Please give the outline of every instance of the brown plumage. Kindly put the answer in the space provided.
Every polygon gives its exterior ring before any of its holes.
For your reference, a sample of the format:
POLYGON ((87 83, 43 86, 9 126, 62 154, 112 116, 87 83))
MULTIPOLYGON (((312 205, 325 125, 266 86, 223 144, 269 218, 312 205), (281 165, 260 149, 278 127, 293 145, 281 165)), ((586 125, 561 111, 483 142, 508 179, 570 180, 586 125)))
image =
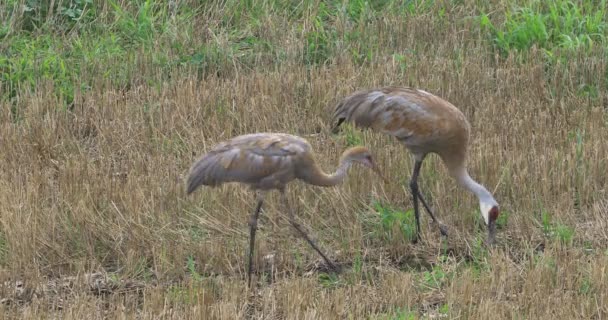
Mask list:
POLYGON ((257 194, 257 205, 250 221, 250 242, 248 276, 248 286, 251 278, 253 251, 257 226, 257 221, 264 198, 265 192, 274 189, 279 190, 289 215, 290 222, 293 226, 322 257, 331 268, 335 269, 334 265, 321 251, 297 222, 287 200, 285 193, 286 185, 295 179, 301 180, 309 184, 320 186, 334 186, 342 182, 352 164, 358 163, 370 168, 381 177, 383 177, 367 148, 360 146, 347 149, 342 155, 338 169, 335 173, 328 175, 316 164, 311 145, 305 139, 293 135, 278 133, 258 133, 238 136, 219 144, 193 164, 190 170, 187 181, 187 194, 194 192, 199 186, 204 185, 214 187, 224 183, 237 182, 249 185, 257 194))
POLYGON ((417 180, 422 163, 428 153, 437 153, 451 174, 460 184, 479 198, 481 213, 488 227, 488 241, 493 244, 495 236, 495 221, 499 213, 498 204, 486 188, 474 181, 468 174, 466 162, 470 131, 470 125, 463 113, 448 101, 422 90, 403 87, 384 87, 375 89, 358 91, 342 99, 334 108, 332 117, 333 131, 337 132, 342 122, 353 122, 357 127, 368 128, 394 136, 414 155, 415 163, 410 185, 413 200, 418 236, 420 232, 418 200, 420 200, 434 222, 438 223, 441 233, 447 237, 447 229, 437 221, 418 188, 417 180))

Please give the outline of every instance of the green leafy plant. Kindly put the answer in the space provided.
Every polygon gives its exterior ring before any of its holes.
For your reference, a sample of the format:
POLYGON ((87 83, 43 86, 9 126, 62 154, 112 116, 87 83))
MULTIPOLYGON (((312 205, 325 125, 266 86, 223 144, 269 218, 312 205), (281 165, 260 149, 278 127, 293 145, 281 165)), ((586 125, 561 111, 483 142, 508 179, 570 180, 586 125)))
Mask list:
POLYGON ((189 255, 187 259, 186 265, 189 272, 193 280, 198 282, 202 280, 203 280, 203 278, 196 270, 196 263, 193 256, 191 255, 189 255))
POLYGON ((588 275, 586 275, 581 281, 579 288, 579 292, 582 294, 587 295, 592 293, 593 287, 592 281, 588 275))
POLYGON ((341 285, 341 281, 336 274, 330 273, 320 273, 318 277, 318 280, 320 284, 324 287, 328 289, 335 288, 341 285))
POLYGON ((552 221, 551 215, 547 211, 542 211, 541 216, 541 225, 543 232, 543 234, 547 237, 555 239, 561 243, 567 245, 571 245, 574 237, 575 231, 572 227, 565 225, 561 223, 552 221))
POLYGON ((396 235, 393 233, 397 230, 404 239, 410 241, 414 240, 416 236, 415 218, 413 209, 405 211, 397 210, 386 205, 377 202, 374 204, 375 210, 379 213, 381 222, 380 224, 382 229, 381 232, 383 236, 386 240, 390 240, 394 239, 396 235))
POLYGON ((421 275, 423 283, 426 288, 440 288, 447 279, 447 275, 445 271, 441 267, 440 265, 435 265, 432 270, 422 272, 422 275, 421 275))

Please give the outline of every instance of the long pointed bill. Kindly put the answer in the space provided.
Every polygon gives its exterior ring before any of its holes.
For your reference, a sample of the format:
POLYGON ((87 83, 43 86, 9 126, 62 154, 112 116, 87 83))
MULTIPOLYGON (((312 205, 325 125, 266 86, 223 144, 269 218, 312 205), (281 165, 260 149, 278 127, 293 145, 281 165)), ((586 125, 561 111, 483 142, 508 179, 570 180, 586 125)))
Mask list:
POLYGON ((370 167, 374 173, 375 172, 385 183, 388 183, 388 181, 383 174, 375 162, 372 162, 370 165, 370 167))
POLYGON ((488 226, 487 224, 488 232, 488 244, 492 247, 495 243, 496 229, 496 222, 499 215, 499 210, 497 206, 493 206, 489 211, 487 215, 488 221, 488 226))
POLYGON ((337 122, 337 123, 334 124, 331 129, 332 134, 337 134, 341 131, 341 127, 339 126, 346 120, 343 118, 339 118, 337 122))
POLYGON ((490 221, 487 227, 488 227, 488 245, 492 246, 493 245, 495 244, 496 226, 496 221, 494 220, 490 220, 490 221))

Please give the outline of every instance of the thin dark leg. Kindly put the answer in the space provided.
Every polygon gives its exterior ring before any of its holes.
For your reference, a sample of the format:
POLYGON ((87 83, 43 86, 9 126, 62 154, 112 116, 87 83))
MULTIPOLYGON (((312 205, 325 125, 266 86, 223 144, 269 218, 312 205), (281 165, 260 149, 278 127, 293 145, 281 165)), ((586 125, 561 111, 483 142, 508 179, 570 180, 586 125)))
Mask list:
POLYGON ((419 194, 418 185, 417 181, 419 174, 421 168, 422 160, 416 159, 414 166, 413 172, 411 177, 410 184, 411 193, 413 201, 415 218, 416 226, 416 237, 413 241, 415 244, 420 238, 420 233, 421 235, 420 226, 419 209, 418 202, 419 194))
POLYGON ((313 240, 309 237, 307 233, 295 219, 295 216, 292 211, 284 191, 281 191, 281 195, 282 197, 289 216, 289 220, 292 225, 300 234, 320 255, 325 261, 328 266, 333 270, 337 270, 336 266, 330 261, 327 257, 319 248, 313 240))
POLYGON ((253 256, 255 240, 255 236, 257 228, 257 222, 261 209, 263 203, 263 199, 259 198, 254 212, 251 217, 249 222, 250 228, 250 245, 249 252, 248 275, 248 287, 252 286, 251 285, 251 276, 253 268, 253 256))
POLYGON ((418 197, 421 202, 428 213, 431 217, 434 223, 436 223, 439 227, 441 235, 447 237, 448 235, 446 226, 444 225, 436 219, 430 208, 427 204, 422 195, 418 189, 418 197))
POLYGON ((447 236, 447 228, 444 226, 437 220, 420 192, 417 182, 423 160, 416 160, 410 184, 414 205, 415 216, 416 220, 417 233, 417 237, 413 243, 420 239, 420 229, 419 214, 418 199, 421 201, 425 209, 433 220, 433 222, 437 224, 440 230, 440 232, 443 236, 447 236))

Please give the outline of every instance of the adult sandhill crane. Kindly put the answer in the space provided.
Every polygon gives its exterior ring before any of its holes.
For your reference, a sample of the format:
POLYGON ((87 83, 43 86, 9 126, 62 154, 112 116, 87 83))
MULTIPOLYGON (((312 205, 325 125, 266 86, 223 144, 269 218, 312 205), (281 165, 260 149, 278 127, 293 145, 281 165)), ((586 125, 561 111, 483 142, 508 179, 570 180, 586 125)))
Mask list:
POLYGON ((337 103, 333 111, 332 120, 334 134, 339 131, 339 126, 345 121, 350 122, 361 128, 370 128, 394 136, 413 154, 415 161, 410 183, 416 222, 417 234, 416 242, 420 237, 420 228, 418 202, 419 198, 434 222, 438 224, 442 235, 447 236, 447 228, 438 222, 421 194, 417 182, 422 163, 428 153, 436 153, 443 161, 452 177, 462 186, 478 197, 481 213, 488 228, 488 243, 493 244, 495 240, 495 226, 499 211, 498 203, 487 189, 475 181, 469 176, 466 162, 470 131, 470 125, 462 112, 449 102, 425 91, 411 88, 391 86, 354 92, 337 103))
POLYGON ((250 230, 250 238, 248 276, 248 286, 250 286, 252 269, 253 254, 258 217, 267 191, 274 189, 279 191, 282 199, 287 210, 290 223, 299 233, 321 256, 330 268, 336 269, 334 265, 319 248, 306 232, 297 222, 286 197, 285 190, 287 184, 295 179, 299 179, 309 184, 328 187, 340 184, 347 174, 348 169, 355 163, 361 164, 371 169, 386 181, 380 171, 367 148, 360 146, 349 148, 342 154, 339 166, 336 172, 330 175, 326 174, 317 164, 310 144, 303 138, 287 134, 275 133, 258 133, 238 136, 219 144, 192 165, 187 180, 187 194, 190 194, 202 185, 215 187, 224 183, 237 182, 249 185, 256 194, 257 204, 249 222, 250 230))

